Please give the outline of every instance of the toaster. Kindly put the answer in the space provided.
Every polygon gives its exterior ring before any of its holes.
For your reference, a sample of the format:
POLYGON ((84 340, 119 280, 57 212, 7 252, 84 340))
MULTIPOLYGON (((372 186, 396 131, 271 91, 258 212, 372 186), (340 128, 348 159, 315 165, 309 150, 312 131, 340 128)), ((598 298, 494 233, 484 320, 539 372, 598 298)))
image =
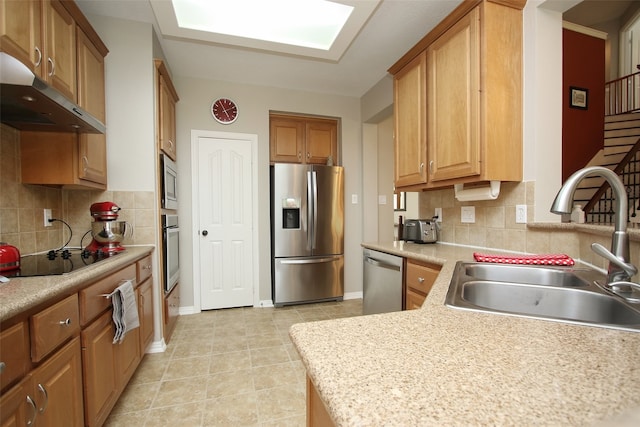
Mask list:
POLYGON ((439 227, 435 219, 408 219, 403 226, 403 240, 418 243, 434 243, 438 241, 439 227))

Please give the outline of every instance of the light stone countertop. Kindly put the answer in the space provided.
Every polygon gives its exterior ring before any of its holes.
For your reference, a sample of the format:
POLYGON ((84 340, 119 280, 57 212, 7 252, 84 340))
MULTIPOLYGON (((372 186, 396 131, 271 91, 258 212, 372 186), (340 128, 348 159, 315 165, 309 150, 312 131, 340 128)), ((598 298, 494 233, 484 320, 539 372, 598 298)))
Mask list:
POLYGON ((442 265, 442 269, 422 309, 299 324, 291 326, 290 334, 309 375, 337 426, 505 425, 509 426, 640 425, 640 333, 459 310, 444 306, 444 302, 456 260, 472 261, 473 250, 485 252, 493 251, 439 243, 423 245, 400 242, 385 243, 364 243, 364 247, 442 265))
POLYGON ((12 278, 6 283, 0 283, 0 323, 13 317, 29 311, 51 300, 60 299, 77 291, 89 283, 128 265, 149 254, 154 250, 154 246, 128 246, 126 250, 114 256, 71 273, 48 276, 12 278))

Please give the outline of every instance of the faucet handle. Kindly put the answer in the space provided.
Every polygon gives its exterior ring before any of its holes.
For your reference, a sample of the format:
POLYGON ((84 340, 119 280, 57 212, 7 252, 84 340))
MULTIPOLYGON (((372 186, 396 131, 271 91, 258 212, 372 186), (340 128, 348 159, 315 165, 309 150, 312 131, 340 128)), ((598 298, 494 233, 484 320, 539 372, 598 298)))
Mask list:
POLYGON ((617 257, 610 251, 600 244, 596 243, 592 243, 591 247, 594 252, 608 260, 608 261, 624 271, 628 275, 628 279, 638 273, 638 269, 634 265, 623 260, 617 257))

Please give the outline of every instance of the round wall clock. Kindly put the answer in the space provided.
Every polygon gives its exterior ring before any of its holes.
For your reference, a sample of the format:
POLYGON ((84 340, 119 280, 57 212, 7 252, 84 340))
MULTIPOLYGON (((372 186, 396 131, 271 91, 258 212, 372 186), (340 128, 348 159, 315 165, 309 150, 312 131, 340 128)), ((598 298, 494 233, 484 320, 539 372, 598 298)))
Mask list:
POLYGON ((227 98, 219 98, 213 102, 211 108, 211 112, 215 120, 222 124, 231 124, 237 119, 238 115, 238 110, 237 106, 234 101, 227 98))

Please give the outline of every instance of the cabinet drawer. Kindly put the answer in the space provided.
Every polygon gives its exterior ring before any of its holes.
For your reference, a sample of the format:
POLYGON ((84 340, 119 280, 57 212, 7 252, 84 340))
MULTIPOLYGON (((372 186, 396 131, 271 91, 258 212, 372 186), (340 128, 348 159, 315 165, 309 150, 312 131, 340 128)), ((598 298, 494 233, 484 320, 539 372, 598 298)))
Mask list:
POLYGON ((78 298, 77 294, 74 294, 59 302, 35 315, 31 316, 30 323, 31 331, 31 356, 33 361, 37 362, 41 360, 53 350, 72 336, 78 334, 80 329, 79 320, 78 298))
POLYGON ((406 310, 420 309, 425 301, 426 297, 425 295, 416 292, 411 289, 407 289, 406 294, 406 310))
POLYGON ((30 366, 29 355, 29 342, 28 327, 26 322, 22 322, 0 332, 0 389, 4 390, 6 387, 25 375, 30 366))
POLYGON ((146 279, 152 275, 152 259, 151 254, 142 259, 137 262, 137 282, 140 283, 144 282, 146 279))
POLYGON ((427 295, 429 292, 439 273, 440 268, 436 266, 416 262, 412 260, 407 260, 406 279, 406 284, 408 288, 411 288, 427 295))
POLYGON ((111 307, 111 300, 103 295, 110 294, 120 285, 122 281, 129 280, 134 281, 135 287, 136 273, 136 264, 133 264, 97 282, 79 292, 80 304, 80 314, 81 324, 84 326, 101 313, 111 307))

